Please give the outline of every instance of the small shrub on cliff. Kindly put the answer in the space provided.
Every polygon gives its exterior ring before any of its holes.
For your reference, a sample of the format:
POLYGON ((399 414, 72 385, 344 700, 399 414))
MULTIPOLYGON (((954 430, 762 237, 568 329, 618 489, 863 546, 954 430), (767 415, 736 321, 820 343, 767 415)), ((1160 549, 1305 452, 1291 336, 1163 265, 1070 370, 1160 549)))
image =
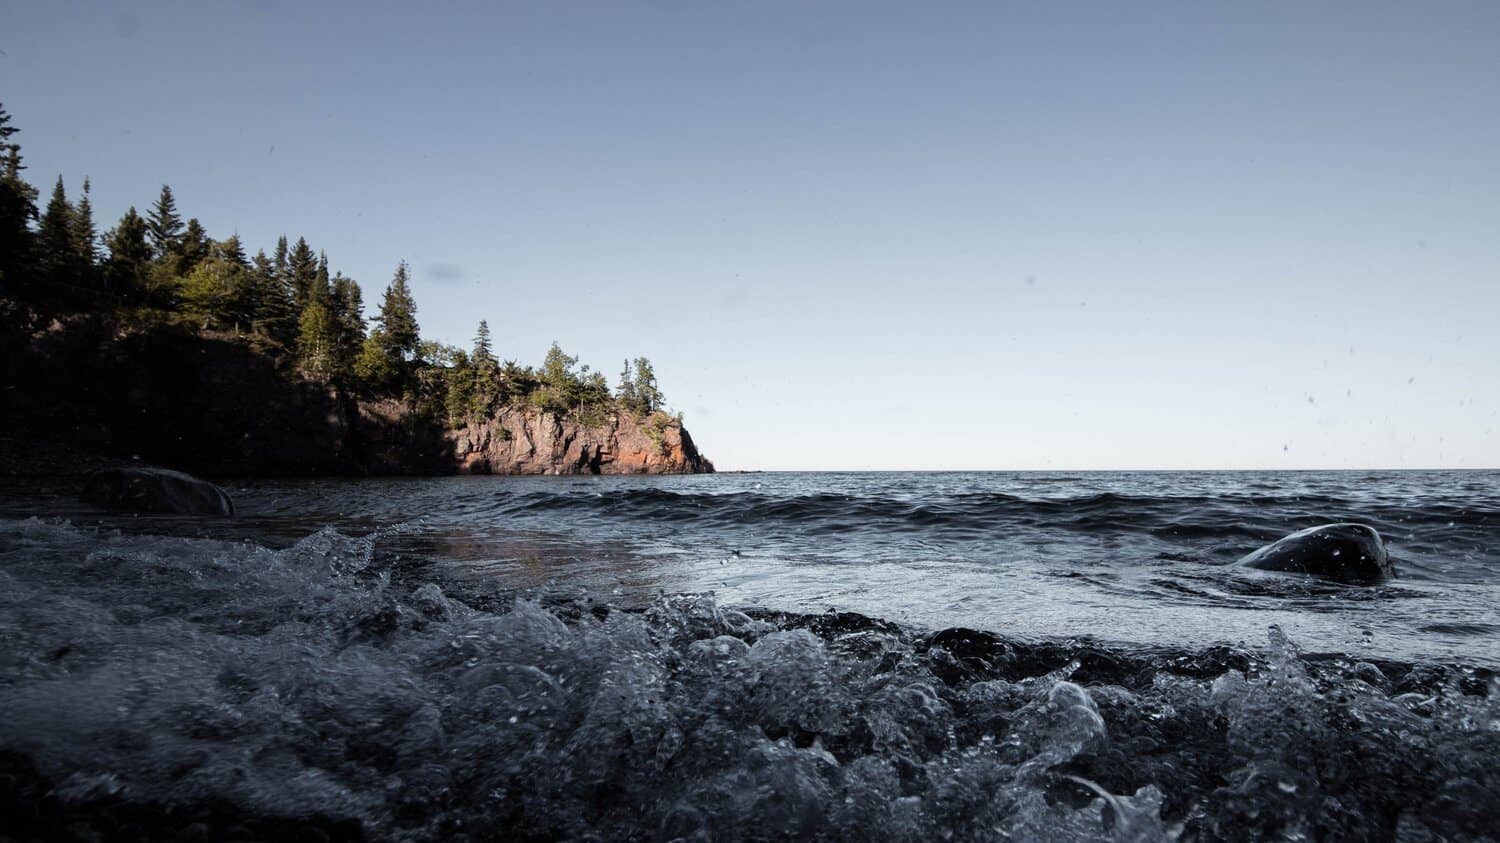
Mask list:
POLYGON ((642 428, 644 433, 653 443, 661 455, 666 456, 671 452, 665 438, 666 430, 674 424, 681 426, 681 413, 674 417, 662 411, 655 411, 645 421, 642 428))

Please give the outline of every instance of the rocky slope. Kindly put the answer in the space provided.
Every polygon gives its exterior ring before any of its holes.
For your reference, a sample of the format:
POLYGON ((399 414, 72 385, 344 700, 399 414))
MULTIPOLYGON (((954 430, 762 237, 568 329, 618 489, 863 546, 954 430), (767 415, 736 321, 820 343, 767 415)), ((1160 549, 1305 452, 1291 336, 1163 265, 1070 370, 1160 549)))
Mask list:
MULTIPOLYGON (((170 326, 124 330, 101 318, 79 318, 28 328, 11 318, 0 324, 0 425, 5 432, 0 469, 8 473, 52 473, 59 450, 139 460, 208 475, 541 474, 700 473, 714 470, 679 423, 662 415, 639 420, 625 410, 606 414, 603 423, 592 426, 528 409, 505 409, 482 424, 454 429, 395 400, 365 401, 300 376, 280 351, 230 336, 205 334, 170 326), (53 455, 28 469, 27 453, 53 455)), ((75 468, 80 474, 96 466, 91 458, 75 468)))

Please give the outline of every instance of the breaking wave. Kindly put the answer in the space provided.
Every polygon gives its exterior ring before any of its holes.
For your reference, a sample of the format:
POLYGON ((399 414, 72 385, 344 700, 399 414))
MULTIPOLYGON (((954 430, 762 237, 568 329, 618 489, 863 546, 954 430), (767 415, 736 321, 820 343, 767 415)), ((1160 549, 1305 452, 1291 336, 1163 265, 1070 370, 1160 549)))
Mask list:
MULTIPOLYGON (((1500 686, 1490 671, 1456 664, 1406 664, 1306 656, 1274 626, 1263 649, 1120 647, 1085 640, 1027 641, 971 629, 922 630, 849 613, 802 615, 722 607, 709 595, 665 595, 643 610, 625 609, 589 595, 541 590, 515 595, 471 593, 431 571, 401 567, 381 551, 382 532, 355 538, 326 529, 280 551, 249 542, 131 535, 33 519, 0 523, 0 800, 18 836, 124 839, 275 837, 314 839, 867 839, 871 840, 1476 839, 1500 826, 1500 686)), ((614 505, 645 506, 651 498, 632 491, 614 505)))

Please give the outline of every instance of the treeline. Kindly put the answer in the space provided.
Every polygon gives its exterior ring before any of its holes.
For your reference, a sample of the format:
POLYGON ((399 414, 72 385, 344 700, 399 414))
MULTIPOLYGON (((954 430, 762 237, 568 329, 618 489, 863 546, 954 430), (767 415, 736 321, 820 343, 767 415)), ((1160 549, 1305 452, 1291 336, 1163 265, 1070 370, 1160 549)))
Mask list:
POLYGON ((627 361, 613 392, 601 372, 592 371, 554 343, 539 368, 497 358, 487 321, 480 322, 470 350, 422 340, 406 262, 399 263, 372 320, 366 320, 361 285, 329 267, 327 256, 300 237, 293 244, 282 235, 269 257, 263 249, 250 256, 237 234, 214 240, 196 218, 183 219, 170 186, 165 186, 143 216, 133 206, 102 236, 96 229, 87 177, 77 200, 70 200, 60 175, 44 208, 39 208, 39 192, 21 177, 25 167, 9 116, 0 105, 0 291, 44 311, 106 312, 126 321, 173 321, 199 330, 224 332, 269 345, 293 356, 303 374, 367 396, 408 399, 418 411, 442 415, 452 426, 489 417, 505 406, 528 406, 594 424, 620 406, 642 417, 660 413, 665 404, 650 363, 645 357, 627 361))

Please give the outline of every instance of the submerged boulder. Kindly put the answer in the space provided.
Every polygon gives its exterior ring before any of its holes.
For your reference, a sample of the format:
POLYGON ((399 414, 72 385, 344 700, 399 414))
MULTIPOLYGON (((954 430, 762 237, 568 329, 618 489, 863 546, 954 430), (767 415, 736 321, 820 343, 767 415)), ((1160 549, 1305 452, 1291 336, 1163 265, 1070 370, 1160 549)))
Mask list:
POLYGON ((234 505, 229 495, 218 486, 185 473, 159 468, 129 467, 102 470, 91 475, 85 485, 82 496, 85 501, 109 508, 138 512, 195 515, 234 515, 234 505))
POLYGON ((1383 582, 1394 575, 1394 570, 1381 537, 1372 527, 1352 523, 1337 523, 1310 528, 1292 534, 1242 557, 1236 565, 1263 570, 1311 575, 1350 584, 1371 584, 1383 582))

